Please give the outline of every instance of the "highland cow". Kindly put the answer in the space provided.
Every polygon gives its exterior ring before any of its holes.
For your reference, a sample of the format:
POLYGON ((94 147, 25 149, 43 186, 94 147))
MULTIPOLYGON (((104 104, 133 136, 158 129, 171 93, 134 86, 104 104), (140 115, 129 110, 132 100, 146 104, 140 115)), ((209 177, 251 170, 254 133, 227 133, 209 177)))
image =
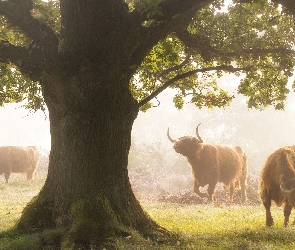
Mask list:
POLYGON ((217 183, 221 181, 230 192, 230 201, 233 201, 234 192, 236 187, 239 186, 242 192, 242 202, 246 202, 247 172, 247 157, 246 155, 239 146, 230 147, 230 146, 210 144, 204 144, 203 141, 198 132, 199 123, 197 127, 196 132, 197 137, 187 136, 182 137, 177 140, 173 140, 170 136, 168 127, 167 135, 170 141, 174 143, 174 149, 176 152, 186 156, 188 161, 192 168, 192 172, 194 179, 194 192, 201 197, 207 197, 211 202, 213 199, 213 194, 217 183), (207 185, 208 183, 208 188, 207 193, 202 193, 199 188, 207 185))
POLYGON ((260 181, 260 195, 261 199, 266 211, 266 226, 272 226, 274 222, 270 209, 272 200, 278 206, 284 205, 284 226, 287 226, 289 222, 289 219, 293 206, 295 209, 295 146, 287 146, 278 149, 271 154, 267 159, 261 172, 260 181))
POLYGON ((40 156, 36 147, 32 146, 27 147, 11 146, 0 146, 0 175, 4 173, 7 184, 11 173, 23 173, 27 175, 27 180, 31 180, 35 177, 40 156))

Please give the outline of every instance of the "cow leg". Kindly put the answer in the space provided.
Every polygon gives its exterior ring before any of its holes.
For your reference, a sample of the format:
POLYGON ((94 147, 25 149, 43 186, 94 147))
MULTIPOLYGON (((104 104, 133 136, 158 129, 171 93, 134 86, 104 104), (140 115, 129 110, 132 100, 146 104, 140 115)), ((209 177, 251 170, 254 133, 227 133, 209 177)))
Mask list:
POLYGON ((271 213, 270 209, 271 205, 271 199, 268 197, 264 197, 262 201, 266 211, 266 226, 272 226, 274 223, 271 213))
POLYGON ((288 201, 287 201, 284 207, 284 226, 287 226, 289 223, 289 218, 291 213, 292 207, 289 203, 288 201))
POLYGON ((38 179, 38 171, 36 169, 34 172, 33 179, 36 180, 38 179))
POLYGON ((8 172, 4 173, 6 182, 7 184, 8 182, 8 180, 10 176, 10 174, 11 173, 8 172))
POLYGON ((28 171, 27 174, 27 181, 34 179, 33 178, 34 171, 28 171))
POLYGON ((246 181, 241 179, 240 182, 241 189, 242 201, 243 203, 247 201, 246 189, 247 189, 246 181))
POLYGON ((204 193, 200 192, 199 187, 200 189, 200 186, 197 180, 194 180, 194 192, 200 196, 202 198, 208 198, 208 194, 206 193, 204 193))
POLYGON ((235 185, 233 181, 230 185, 230 190, 229 188, 230 194, 230 201, 233 202, 233 198, 235 189, 235 185))
POLYGON ((215 187, 217 183, 212 183, 214 184, 209 184, 208 188, 209 200, 209 201, 213 201, 213 195, 215 188, 215 187))

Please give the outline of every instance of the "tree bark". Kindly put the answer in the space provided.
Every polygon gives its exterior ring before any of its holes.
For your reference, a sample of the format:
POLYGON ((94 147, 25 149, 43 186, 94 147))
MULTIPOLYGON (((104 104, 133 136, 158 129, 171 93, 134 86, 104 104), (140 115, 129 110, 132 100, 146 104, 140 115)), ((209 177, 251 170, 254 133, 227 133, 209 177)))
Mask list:
MULTIPOLYGON (((125 83, 104 85, 94 97, 91 93, 79 98, 81 91, 75 91, 75 83, 84 84, 90 79, 83 74, 70 79, 64 78, 58 81, 56 77, 47 77, 47 81, 54 81, 55 87, 61 84, 65 87, 70 80, 71 86, 56 99, 51 98, 50 93, 45 87, 44 92, 45 100, 48 106, 50 118, 50 129, 52 141, 48 174, 44 187, 36 198, 26 207, 18 224, 19 229, 31 230, 36 229, 40 230, 48 228, 65 230, 64 244, 70 247, 75 246, 94 246, 111 236, 127 236, 134 229, 143 234, 155 232, 160 228, 143 210, 133 193, 129 180, 127 167, 128 163, 128 154, 130 147, 132 125, 138 113, 138 104, 134 99, 125 83)), ((100 79, 101 75, 95 71, 91 71, 92 79, 100 79)))

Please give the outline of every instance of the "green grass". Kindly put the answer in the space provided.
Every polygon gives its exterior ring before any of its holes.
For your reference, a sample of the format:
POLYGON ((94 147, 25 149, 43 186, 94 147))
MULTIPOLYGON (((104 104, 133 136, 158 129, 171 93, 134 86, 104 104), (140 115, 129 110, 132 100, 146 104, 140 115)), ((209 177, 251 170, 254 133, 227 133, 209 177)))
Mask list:
POLYGON ((141 202, 153 219, 168 230, 176 232, 182 236, 177 249, 295 249, 295 227, 283 228, 283 212, 281 208, 272 207, 272 211, 276 224, 271 228, 265 228, 265 214, 263 206, 233 206, 197 205, 186 205, 176 204, 141 202))
MULTIPOLYGON (((141 203, 149 215, 162 226, 170 231, 175 233, 168 239, 163 239, 159 238, 157 243, 144 239, 135 233, 128 237, 115 240, 116 249, 125 250, 152 250, 189 249, 206 250, 215 249, 234 250, 239 249, 244 250, 248 249, 267 250, 275 249, 286 250, 295 249, 295 227, 283 228, 283 212, 281 208, 272 207, 272 210, 275 221, 275 225, 269 229, 265 227, 265 214, 263 206, 231 206, 211 204, 207 205, 186 205, 142 200, 141 203)), ((0 249, 15 250, 36 249, 40 249, 40 236, 38 233, 29 235, 21 235, 17 237, 5 233, 8 229, 12 228, 19 218, 22 210, 28 201, 37 194, 44 183, 44 180, 39 180, 32 182, 27 182, 23 176, 11 178, 9 185, 0 180, 0 249)), ((56 231, 49 231, 41 237, 46 237, 47 241, 53 241, 61 235, 56 231)), ((45 249, 55 249, 49 247, 45 249)))
POLYGON ((26 177, 21 175, 16 175, 10 177, 8 185, 5 181, 3 176, 0 176, 0 232, 12 227, 16 223, 20 216, 23 209, 28 202, 36 195, 37 195, 40 190, 44 184, 44 180, 26 181, 26 177))

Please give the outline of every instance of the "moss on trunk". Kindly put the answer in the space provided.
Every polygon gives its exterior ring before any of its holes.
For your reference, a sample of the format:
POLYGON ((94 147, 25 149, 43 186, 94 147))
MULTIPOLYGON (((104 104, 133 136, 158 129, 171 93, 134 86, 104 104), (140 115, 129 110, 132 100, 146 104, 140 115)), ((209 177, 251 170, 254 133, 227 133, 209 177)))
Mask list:
MULTIPOLYGON (((18 224, 18 228, 29 231, 59 230, 62 234, 60 245, 62 249, 74 249, 74 246, 93 247, 100 245, 108 239, 115 237, 127 236, 135 231, 143 235, 151 235, 162 230, 144 211, 134 195, 129 181, 127 168, 128 162, 128 155, 131 143, 131 131, 133 122, 138 112, 138 106, 128 89, 116 86, 111 90, 109 86, 100 91, 99 98, 78 98, 78 92, 75 100, 72 100, 73 90, 69 95, 65 92, 57 105, 49 100, 50 128, 52 140, 48 174, 45 184, 39 195, 32 200, 26 207, 18 224), (69 105, 69 100, 73 101, 73 105, 69 105)), ((71 79, 72 86, 75 81, 71 79)), ((96 79, 93 75, 91 79, 96 79)))

